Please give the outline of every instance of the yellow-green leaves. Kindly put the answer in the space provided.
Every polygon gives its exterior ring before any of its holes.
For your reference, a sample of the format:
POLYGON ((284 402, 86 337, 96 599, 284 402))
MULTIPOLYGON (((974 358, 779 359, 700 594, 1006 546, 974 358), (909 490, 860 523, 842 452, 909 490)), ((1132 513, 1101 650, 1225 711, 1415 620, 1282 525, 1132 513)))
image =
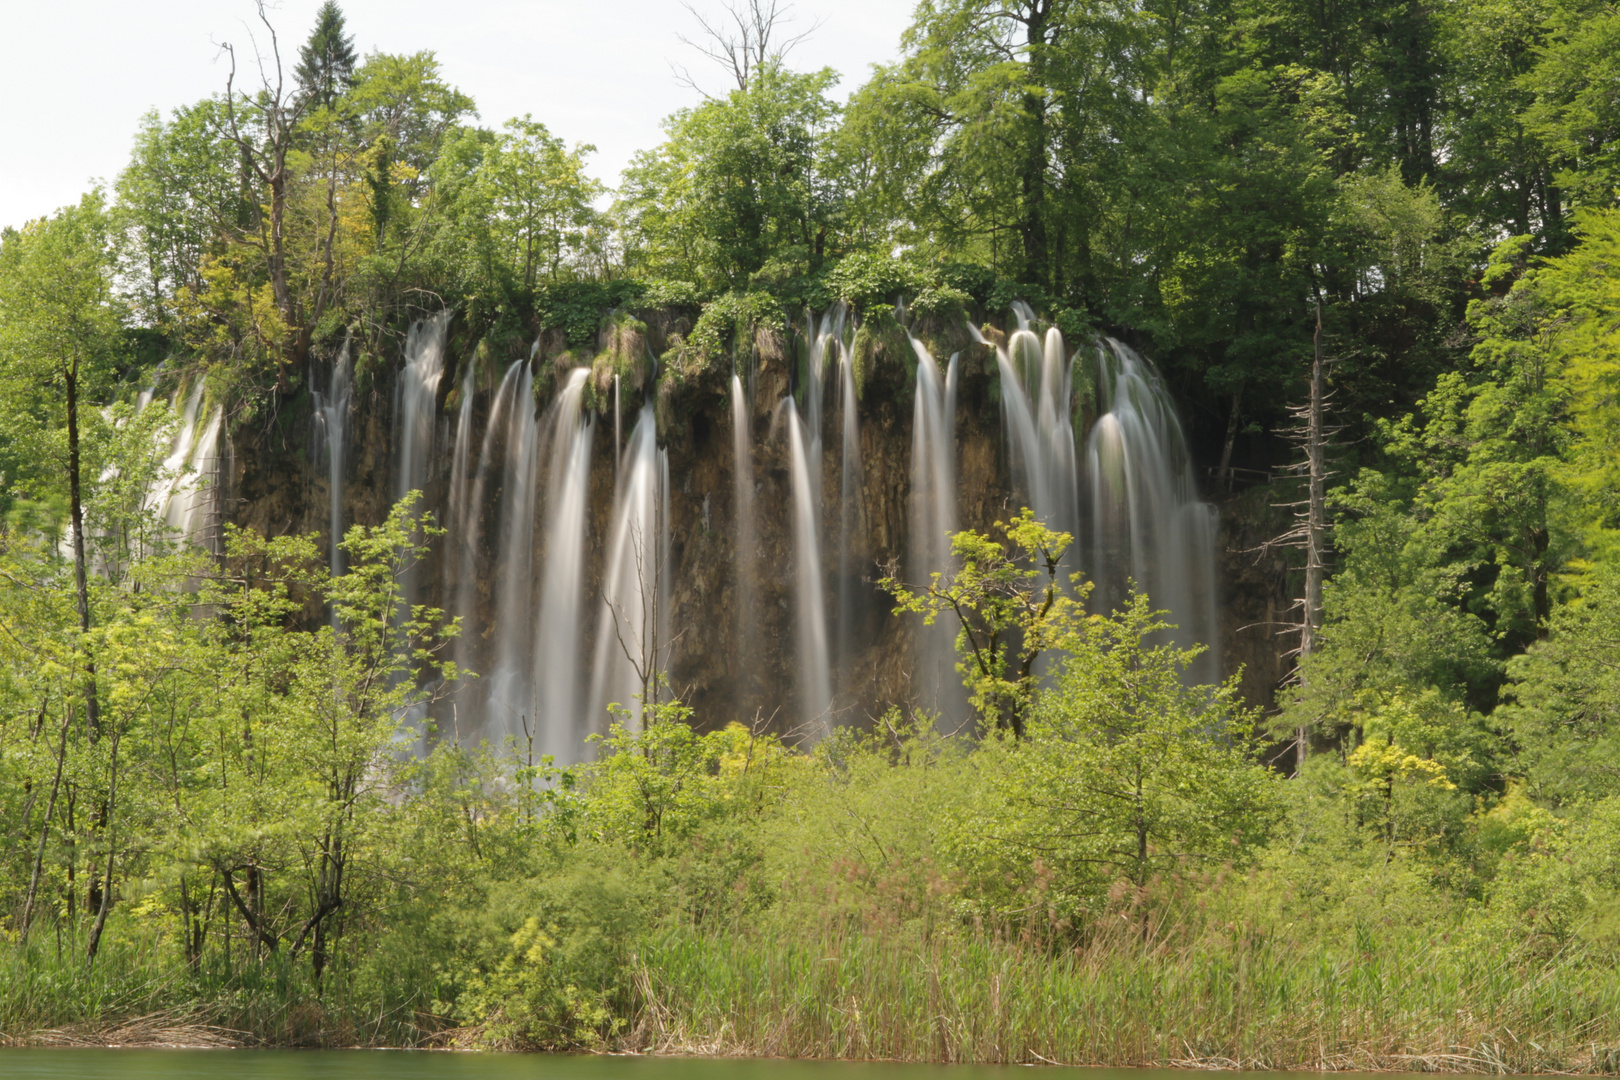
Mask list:
POLYGON ((984 728, 1010 731, 1021 738, 1040 672, 1037 666, 1042 657, 1071 648, 1085 618, 1083 602, 1090 589, 1074 574, 1065 574, 1062 559, 1073 538, 1045 527, 1027 507, 1009 523, 997 523, 1005 542, 969 529, 950 536, 954 571, 934 573, 926 585, 908 585, 889 574, 878 585, 896 598, 896 612, 920 615, 925 626, 943 618, 957 626, 958 669, 984 728))

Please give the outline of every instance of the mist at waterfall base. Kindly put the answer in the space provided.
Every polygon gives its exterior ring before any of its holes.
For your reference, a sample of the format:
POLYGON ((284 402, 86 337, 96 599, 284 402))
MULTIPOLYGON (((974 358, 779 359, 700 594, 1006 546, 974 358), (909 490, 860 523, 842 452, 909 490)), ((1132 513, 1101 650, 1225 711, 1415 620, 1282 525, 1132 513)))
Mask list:
MULTIPOLYGON (((671 476, 651 391, 632 414, 614 419, 610 510, 592 520, 594 415, 586 403, 590 371, 580 366, 542 378, 537 351, 496 373, 470 367, 458 375, 454 407, 442 407, 448 312, 416 323, 408 338, 390 429, 393 495, 424 491, 422 509, 442 524, 436 583, 414 574, 403 582, 409 602, 434 603, 463 621, 455 662, 471 673, 433 712, 439 735, 468 744, 515 745, 520 755, 570 763, 588 756, 587 736, 606 730, 611 704, 632 729, 643 722, 643 706, 673 692, 658 682, 684 636, 713 629, 673 624, 671 597, 682 570, 671 544, 671 476)), ((777 727, 811 741, 874 710, 844 676, 862 645, 861 609, 878 574, 855 554, 867 551, 860 419, 851 346, 856 322, 841 305, 806 320, 801 330, 806 347, 787 396, 764 403, 746 366, 729 379, 731 541, 740 691, 737 721, 774 716, 777 727), (791 578, 791 660, 787 685, 771 685, 760 670, 761 581, 779 569, 791 578), (761 512, 769 503, 787 507, 790 567, 764 566, 761 512), (754 458, 774 440, 787 465, 785 499, 760 498, 772 478, 757 471, 754 458)), ((1095 583, 1091 606, 1106 611, 1124 600, 1132 582, 1168 614, 1177 644, 1206 646, 1192 673, 1199 683, 1218 680, 1214 507, 1200 500, 1176 408, 1151 362, 1107 337, 1070 351, 1056 327, 1037 335, 1029 308, 1016 307, 1017 328, 994 347, 1011 498, 1074 539, 1064 567, 1095 583)), ((959 356, 942 362, 912 336, 916 363, 902 577, 915 584, 952 569, 949 534, 960 527, 956 426, 959 356)), ((969 710, 954 656, 954 628, 941 623, 913 638, 910 692, 915 703, 957 727, 969 710)), ((334 545, 342 526, 350 382, 345 351, 315 401, 334 545)), ((621 381, 615 377, 610 400, 618 408, 621 381)), ((702 500, 705 533, 712 492, 702 500)))

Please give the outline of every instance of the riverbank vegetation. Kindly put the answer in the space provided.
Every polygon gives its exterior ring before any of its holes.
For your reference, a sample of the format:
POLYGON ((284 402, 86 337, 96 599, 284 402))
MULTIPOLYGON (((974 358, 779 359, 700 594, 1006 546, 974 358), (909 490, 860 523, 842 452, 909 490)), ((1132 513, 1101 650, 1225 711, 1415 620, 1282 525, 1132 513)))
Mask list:
POLYGON ((832 77, 765 54, 729 91, 677 115, 611 194, 532 116, 486 129, 428 54, 358 56, 332 4, 292 71, 244 54, 223 93, 145 123, 114 187, 0 237, 0 1039, 612 1049, 989 1061, 1604 1072, 1620 1071, 1619 565, 1616 546, 1620 287, 1614 83, 1620 15, 1600 2, 1308 5, 1285 0, 1126 5, 923 3, 898 59, 840 101, 832 77), (410 320, 451 305, 465 354, 628 363, 615 344, 653 307, 679 316, 660 378, 731 369, 767 330, 841 298, 879 327, 905 296, 913 313, 962 322, 1027 298, 1072 337, 1106 331, 1142 347, 1174 388, 1214 491, 1264 473, 1270 502, 1296 497, 1272 430, 1305 394, 1319 319, 1345 445, 1334 450, 1332 562, 1311 647, 1271 709, 1180 677, 1192 657, 1165 644, 1150 596, 1099 614, 1047 556, 1067 541, 1026 517, 954 539, 960 572, 932 584, 888 581, 899 619, 939 618, 955 630, 975 722, 947 733, 907 694, 815 739, 748 717, 695 716, 667 697, 595 740, 589 763, 563 768, 516 742, 461 746, 421 719, 459 679, 446 645, 467 628, 402 591, 424 541, 408 502, 349 531, 339 576, 313 538, 222 528, 217 552, 181 543, 146 496, 175 468, 152 453, 179 421, 161 399, 137 411, 140 390, 202 385, 230 424, 270 428, 307 406, 314 363, 350 342, 358 385, 390 380, 410 320))

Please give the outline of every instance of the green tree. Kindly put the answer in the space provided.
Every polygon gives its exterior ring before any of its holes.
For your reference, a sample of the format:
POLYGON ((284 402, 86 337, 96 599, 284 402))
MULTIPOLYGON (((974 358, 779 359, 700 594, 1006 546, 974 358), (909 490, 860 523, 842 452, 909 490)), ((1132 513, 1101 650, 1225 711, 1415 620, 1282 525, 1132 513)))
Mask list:
POLYGON ((1241 704, 1235 680, 1218 687, 1188 686, 1185 671, 1197 652, 1154 643, 1166 628, 1139 594, 1112 617, 1090 616, 1064 656, 1053 684, 1038 693, 1023 743, 988 747, 982 793, 959 826, 952 847, 991 905, 1007 912, 1027 910, 1032 887, 1061 912, 1082 915, 1095 912, 1116 880, 1141 888, 1158 875, 1250 858, 1280 817, 1279 779, 1256 760, 1255 715, 1241 704))
POLYGON ((315 26, 306 44, 301 47, 294 75, 302 92, 317 106, 330 106, 352 86, 357 58, 353 35, 345 36, 346 22, 339 5, 333 0, 325 0, 317 13, 315 26))
POLYGON ((666 119, 667 140, 657 150, 640 152, 626 171, 615 212, 620 220, 627 265, 650 275, 698 281, 711 290, 747 285, 753 276, 788 277, 817 270, 836 245, 840 191, 829 142, 838 107, 827 97, 837 78, 830 69, 800 75, 771 62, 754 72, 746 87, 666 119))
MULTIPOLYGON (((11 416, 45 416, 50 427, 42 434, 53 465, 65 472, 78 621, 81 633, 88 635, 92 625, 85 505, 86 468, 82 431, 85 419, 113 381, 124 354, 123 311, 112 288, 110 226, 101 193, 93 191, 77 204, 7 235, 0 247, 0 353, 11 416)), ((94 658, 85 656, 84 708, 92 733, 100 727, 94 658)))
POLYGON ((896 598, 895 612, 920 614, 926 627, 944 616, 959 625, 956 644, 963 681, 985 730, 1005 730, 1022 739, 1042 671, 1039 664, 1043 657, 1071 649, 1083 617, 1083 600, 1090 587, 1082 587, 1076 574, 1065 580, 1060 565, 1072 538, 1044 527, 1027 507, 1009 523, 996 525, 1006 538, 1005 544, 971 529, 950 536, 952 559, 959 569, 935 573, 926 585, 908 585, 895 578, 893 569, 878 585, 896 598))
POLYGON ((582 146, 570 151, 542 125, 527 116, 510 120, 483 151, 476 175, 457 209, 469 226, 483 235, 494 256, 512 276, 514 287, 531 293, 542 275, 556 282, 570 255, 584 250, 588 234, 599 218, 593 204, 602 191, 602 185, 584 174, 584 155, 595 148, 582 146))
POLYGON ((1565 0, 1549 5, 1545 41, 1534 66, 1520 81, 1536 95, 1522 117, 1525 126, 1544 146, 1557 170, 1553 178, 1575 207, 1612 208, 1620 201, 1620 104, 1612 90, 1620 72, 1620 15, 1612 5, 1586 0, 1565 0))
POLYGON ((183 289, 194 295, 203 288, 201 273, 205 259, 220 254, 222 240, 247 214, 235 172, 236 158, 230 145, 218 135, 220 102, 209 98, 197 104, 176 109, 166 123, 155 111, 142 118, 131 160, 117 178, 115 211, 122 235, 120 268, 132 280, 140 314, 148 326, 168 328, 175 316, 172 299, 183 289))

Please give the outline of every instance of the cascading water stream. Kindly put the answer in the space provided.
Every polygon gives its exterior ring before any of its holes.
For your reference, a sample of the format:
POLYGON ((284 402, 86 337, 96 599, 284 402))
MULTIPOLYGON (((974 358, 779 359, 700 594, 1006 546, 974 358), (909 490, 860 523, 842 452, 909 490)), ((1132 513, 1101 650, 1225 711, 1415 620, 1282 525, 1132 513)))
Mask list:
POLYGON ((1061 333, 1050 327, 1043 342, 1031 331, 1032 314, 1023 303, 1014 306, 1018 327, 998 354, 1003 412, 1015 482, 1042 523, 1076 538, 1065 561, 1067 570, 1082 567, 1095 584, 1092 607, 1111 611, 1124 601, 1133 582, 1178 628, 1172 637, 1183 646, 1208 645, 1188 675, 1196 683, 1215 682, 1219 673, 1214 556, 1216 517, 1213 507, 1199 500, 1176 408, 1151 364, 1121 343, 1104 337, 1096 347, 1100 416, 1087 438, 1083 473, 1075 444, 1075 374, 1082 357, 1067 358, 1061 333))
MULTIPOLYGON (((958 529, 954 420, 958 357, 953 354, 942 381, 937 363, 924 344, 913 337, 910 341, 918 362, 913 414, 910 514, 909 574, 915 587, 925 585, 934 573, 947 573, 952 567, 949 535, 958 529)), ((955 667, 954 632, 944 619, 932 626, 919 628, 914 682, 924 707, 936 712, 944 722, 963 719, 967 700, 955 667)))
MULTIPOLYGON (((472 372, 463 387, 464 394, 453 456, 450 510, 456 574, 446 593, 453 598, 453 612, 460 618, 462 631, 454 646, 457 667, 482 674, 485 666, 479 645, 484 636, 482 631, 480 581, 481 562, 486 553, 483 540, 489 488, 500 481, 495 474, 495 455, 502 453, 518 363, 509 367, 495 395, 483 431, 476 462, 469 466, 474 439, 472 423, 472 372)), ((484 735, 488 690, 480 683, 463 683, 462 701, 457 704, 457 739, 478 738, 484 735), (461 726, 459 712, 464 705, 469 711, 467 727, 461 726)))
POLYGON ((1102 412, 1086 443, 1092 525, 1088 555, 1099 594, 1093 601, 1107 611, 1125 600, 1128 579, 1149 596, 1154 608, 1168 610, 1168 620, 1178 628, 1171 635, 1181 648, 1199 644, 1209 646, 1189 671, 1191 682, 1214 683, 1220 676, 1215 560, 1217 514, 1213 505, 1200 501, 1179 418, 1158 374, 1149 362, 1121 343, 1104 337, 1098 347, 1099 401, 1102 412))
POLYGON ((754 482, 748 397, 741 376, 733 373, 730 386, 733 460, 733 493, 735 536, 734 570, 738 600, 736 629, 738 646, 737 669, 745 681, 744 700, 748 700, 754 689, 752 683, 758 664, 756 637, 758 631, 757 590, 758 527, 754 515, 754 482))
MULTIPOLYGON (((792 535, 796 590, 796 636, 802 732, 813 739, 831 730, 833 707, 831 665, 823 560, 823 419, 828 361, 834 359, 842 373, 849 366, 843 338, 848 308, 839 302, 817 319, 808 316, 805 333, 809 343, 805 381, 801 389, 802 419, 791 397, 783 400, 779 408, 787 415, 792 511, 792 535)), ((840 617, 848 610, 842 594, 849 560, 851 513, 853 501, 843 497, 856 486, 847 480, 841 485, 840 540, 837 563, 840 589, 840 617)), ((852 409, 845 409, 844 467, 858 467, 858 430, 852 409)), ((847 636, 841 623, 840 641, 847 636)))
POLYGON ((163 460, 158 481, 147 495, 145 507, 161 516, 163 536, 167 541, 196 543, 218 553, 223 546, 216 527, 219 514, 219 484, 221 473, 223 426, 223 407, 216 406, 205 421, 199 422, 204 396, 204 383, 198 378, 188 395, 168 453, 163 460))
POLYGON ((590 716, 600 718, 611 703, 626 709, 632 728, 641 727, 644 707, 658 701, 657 676, 666 668, 670 646, 668 617, 669 575, 669 494, 667 453, 657 447, 654 405, 648 400, 621 456, 608 544, 604 555, 603 598, 594 661, 590 716))
MULTIPOLYGON (((398 379, 395 396, 393 442, 393 497, 396 502, 412 491, 425 491, 438 427, 437 390, 443 373, 445 337, 453 311, 447 309, 414 323, 408 332, 405 353, 405 366, 398 379)), ((403 611, 418 601, 419 587, 416 568, 412 566, 403 573, 399 582, 403 611)), ((408 712, 412 722, 424 719, 421 709, 413 707, 408 712)), ((413 511, 418 520, 426 508, 419 502, 413 511)))
POLYGON ((437 390, 443 373, 445 337, 452 312, 448 309, 413 324, 408 332, 405 353, 405 367, 398 379, 395 404, 393 493, 395 502, 411 491, 425 489, 437 426, 437 390))
POLYGON ((553 408, 543 576, 536 628, 535 675, 539 685, 539 721, 536 727, 536 751, 566 765, 581 758, 590 731, 579 711, 579 657, 583 625, 584 574, 590 462, 594 425, 583 416, 582 403, 589 369, 576 367, 569 374, 553 408))
POLYGON ((859 618, 856 587, 858 576, 854 555, 857 537, 864 527, 864 509, 861 491, 863 472, 860 443, 858 408, 851 351, 839 339, 838 350, 840 405, 842 417, 842 449, 840 497, 840 527, 838 557, 838 598, 834 666, 842 677, 841 689, 847 688, 853 657, 850 651, 857 646, 855 631, 859 618))
POLYGON ((315 458, 326 464, 328 492, 329 569, 333 577, 339 576, 344 568, 341 543, 345 526, 343 513, 347 458, 349 447, 348 419, 353 397, 353 387, 350 342, 346 339, 334 363, 325 389, 313 391, 315 458))
POLYGON ((1014 308, 1019 324, 1004 349, 997 349, 1004 427, 1007 433, 1015 484, 1025 496, 1037 519, 1053 529, 1080 538, 1079 497, 1080 484, 1073 423, 1073 373, 1060 330, 1049 328, 1043 341, 1029 328, 1031 316, 1026 305, 1018 304, 1014 308))
POLYGON ((497 528, 494 588, 490 599, 495 653, 488 677, 481 733, 496 745, 536 729, 537 705, 532 664, 534 524, 539 478, 538 457, 540 434, 533 392, 533 372, 529 362, 514 363, 504 377, 491 417, 490 434, 500 431, 504 458, 501 469, 501 493, 497 528))
POLYGON ((820 518, 818 501, 819 487, 813 476, 820 470, 818 448, 808 441, 791 399, 782 402, 787 417, 793 513, 793 545, 797 588, 796 637, 803 734, 812 738, 826 733, 831 727, 831 690, 828 644, 819 539, 820 518))
MULTIPOLYGON (((451 474, 446 509, 447 544, 443 562, 443 595, 451 613, 461 619, 462 634, 455 641, 454 654, 458 667, 475 671, 471 650, 476 618, 477 538, 481 523, 471 495, 477 478, 473 471, 472 457, 474 406, 477 388, 475 367, 469 364, 460 389, 452 452, 451 474)), ((459 740, 459 701, 455 707, 457 731, 452 733, 459 740)))

